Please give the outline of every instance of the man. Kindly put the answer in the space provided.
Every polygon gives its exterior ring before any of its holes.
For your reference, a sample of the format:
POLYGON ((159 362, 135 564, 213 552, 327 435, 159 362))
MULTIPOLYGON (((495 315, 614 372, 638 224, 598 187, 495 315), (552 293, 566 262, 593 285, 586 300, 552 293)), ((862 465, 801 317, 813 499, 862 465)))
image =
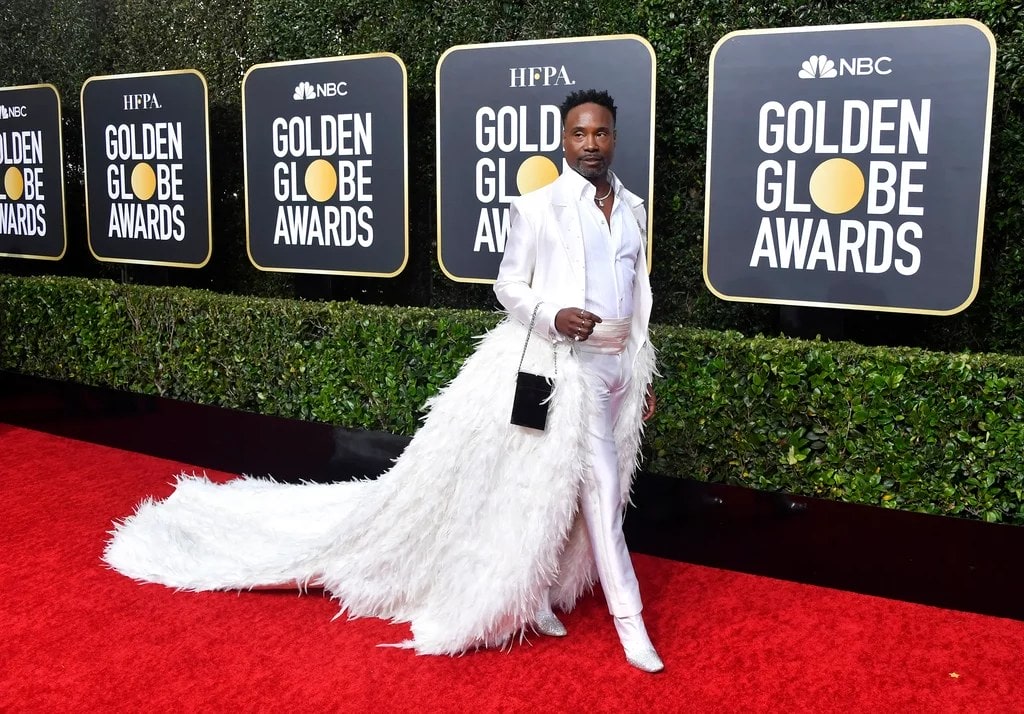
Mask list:
POLYGON ((173 495, 163 501, 145 499, 132 515, 116 523, 103 560, 128 577, 186 590, 243 590, 271 587, 325 588, 349 617, 376 617, 410 624, 411 638, 398 644, 424 654, 459 654, 482 647, 507 647, 533 630, 564 635, 551 605, 569 611, 598 576, 602 584, 629 662, 650 672, 663 668, 645 632, 637 583, 621 533, 621 519, 635 464, 643 417, 652 415, 655 401, 648 385, 654 370, 654 353, 646 338, 651 300, 643 253, 645 216, 641 203, 608 172, 614 146, 614 105, 606 94, 591 92, 571 96, 565 107, 566 170, 551 186, 518 199, 496 291, 512 315, 483 336, 454 379, 427 402, 423 423, 400 457, 380 478, 328 484, 289 484, 244 477, 216 484, 203 477, 180 476, 173 495), (520 354, 524 370, 555 377, 544 432, 509 423, 520 354), (526 340, 530 319, 539 302, 537 332, 543 339, 526 340))
MULTIPOLYGON (((647 333, 652 300, 644 252, 646 216, 641 199, 627 190, 609 169, 614 155, 616 106, 606 91, 587 90, 571 93, 561 106, 564 157, 562 174, 554 183, 513 201, 510 230, 494 290, 501 304, 524 325, 534 321, 534 332, 556 343, 572 342, 572 357, 578 361, 593 405, 587 416, 587 473, 580 487, 580 506, 605 597, 629 664, 654 673, 664 668, 643 626, 639 588, 622 532, 622 518, 631 479, 634 454, 623 454, 614 432, 626 396, 635 379, 634 363, 642 352, 651 359, 647 333)), ((544 634, 563 636, 566 630, 550 608, 550 597, 537 614, 535 627, 544 634)), ((644 422, 655 413, 655 396, 647 383, 644 422)))

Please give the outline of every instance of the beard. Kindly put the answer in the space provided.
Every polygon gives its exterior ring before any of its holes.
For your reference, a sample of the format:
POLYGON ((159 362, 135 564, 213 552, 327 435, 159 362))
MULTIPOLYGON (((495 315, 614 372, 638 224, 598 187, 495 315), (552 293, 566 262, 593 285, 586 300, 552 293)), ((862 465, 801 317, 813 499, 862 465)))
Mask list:
POLYGON ((608 170, 609 163, 606 157, 602 155, 597 157, 591 156, 585 156, 577 157, 571 166, 578 173, 585 178, 590 179, 599 178, 605 175, 608 170), (596 158, 600 161, 589 163, 583 160, 590 158, 596 158))

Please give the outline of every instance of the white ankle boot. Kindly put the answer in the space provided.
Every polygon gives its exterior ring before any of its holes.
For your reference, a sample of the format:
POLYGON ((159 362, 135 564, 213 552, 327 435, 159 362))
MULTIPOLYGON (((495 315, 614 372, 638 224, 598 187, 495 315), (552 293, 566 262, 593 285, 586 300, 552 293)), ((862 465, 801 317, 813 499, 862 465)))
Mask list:
POLYGON ((652 673, 660 672, 664 669, 664 665, 654 648, 649 638, 641 614, 622 618, 613 618, 614 624, 624 650, 626 659, 629 664, 644 671, 652 673))

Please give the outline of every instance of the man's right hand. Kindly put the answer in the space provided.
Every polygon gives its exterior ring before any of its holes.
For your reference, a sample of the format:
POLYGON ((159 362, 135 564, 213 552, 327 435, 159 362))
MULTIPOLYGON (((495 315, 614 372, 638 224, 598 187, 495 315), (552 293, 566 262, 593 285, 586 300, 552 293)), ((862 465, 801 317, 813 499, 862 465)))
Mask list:
POLYGON ((555 329, 567 338, 578 341, 585 341, 592 334, 595 324, 602 322, 601 318, 595 314, 577 307, 560 309, 555 318, 555 329))

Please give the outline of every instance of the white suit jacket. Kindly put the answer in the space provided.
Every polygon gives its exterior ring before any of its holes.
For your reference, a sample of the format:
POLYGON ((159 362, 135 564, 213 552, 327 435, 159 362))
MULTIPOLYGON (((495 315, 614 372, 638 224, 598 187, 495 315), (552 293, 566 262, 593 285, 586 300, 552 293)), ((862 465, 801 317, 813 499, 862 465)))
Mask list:
MULTIPOLYGON (((578 210, 579 196, 566 178, 571 168, 563 162, 563 173, 551 184, 513 200, 511 204, 510 227, 494 290, 499 301, 510 314, 525 325, 529 324, 535 305, 541 303, 534 328, 536 334, 559 341, 564 338, 553 328, 556 312, 565 307, 584 307, 586 278, 583 236, 578 210)), ((616 200, 624 202, 631 210, 640 227, 641 245, 635 272, 632 325, 627 351, 633 358, 647 341, 652 300, 645 250, 647 242, 647 218, 642 199, 629 191, 615 178, 616 200)))

